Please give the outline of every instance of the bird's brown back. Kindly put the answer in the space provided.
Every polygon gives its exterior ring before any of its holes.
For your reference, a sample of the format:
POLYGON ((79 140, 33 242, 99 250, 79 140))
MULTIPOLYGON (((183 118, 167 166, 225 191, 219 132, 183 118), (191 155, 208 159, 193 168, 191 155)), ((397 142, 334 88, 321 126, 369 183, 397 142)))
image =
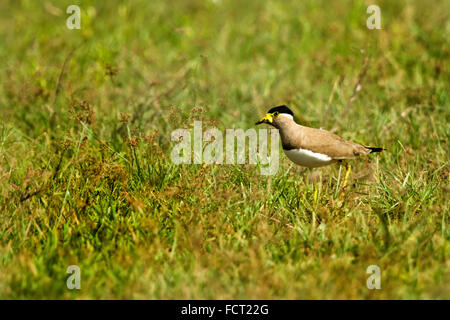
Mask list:
POLYGON ((306 149, 316 153, 325 154, 334 159, 349 159, 361 155, 370 153, 370 150, 363 146, 350 141, 346 141, 337 135, 325 130, 306 127, 299 125, 292 121, 284 123, 279 127, 283 148, 287 150, 296 149, 306 149))

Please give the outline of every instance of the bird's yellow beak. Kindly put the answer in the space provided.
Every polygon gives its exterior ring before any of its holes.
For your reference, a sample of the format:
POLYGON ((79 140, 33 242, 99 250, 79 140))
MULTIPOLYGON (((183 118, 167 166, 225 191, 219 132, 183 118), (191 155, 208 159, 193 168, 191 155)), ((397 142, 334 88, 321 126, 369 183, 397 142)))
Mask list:
POLYGON ((268 123, 269 124, 273 123, 273 114, 269 113, 267 113, 264 118, 259 121, 255 123, 256 125, 264 123, 268 123))

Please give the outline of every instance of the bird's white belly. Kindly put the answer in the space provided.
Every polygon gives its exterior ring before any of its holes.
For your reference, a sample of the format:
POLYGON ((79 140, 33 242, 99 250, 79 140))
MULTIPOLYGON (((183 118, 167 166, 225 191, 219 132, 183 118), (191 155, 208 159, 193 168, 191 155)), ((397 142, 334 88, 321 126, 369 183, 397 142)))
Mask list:
POLYGON ((306 149, 293 149, 291 150, 284 150, 287 157, 292 161, 297 164, 305 167, 312 168, 324 166, 336 162, 332 158, 324 154, 316 153, 306 149))

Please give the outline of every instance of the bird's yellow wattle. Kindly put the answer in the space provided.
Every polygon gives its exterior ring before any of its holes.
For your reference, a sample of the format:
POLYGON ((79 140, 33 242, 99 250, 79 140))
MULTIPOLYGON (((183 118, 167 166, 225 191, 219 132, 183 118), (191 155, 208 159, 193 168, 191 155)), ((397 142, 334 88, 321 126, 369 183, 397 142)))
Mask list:
POLYGON ((258 123, 273 123, 273 114, 269 113, 267 113, 264 118, 259 121, 258 123))

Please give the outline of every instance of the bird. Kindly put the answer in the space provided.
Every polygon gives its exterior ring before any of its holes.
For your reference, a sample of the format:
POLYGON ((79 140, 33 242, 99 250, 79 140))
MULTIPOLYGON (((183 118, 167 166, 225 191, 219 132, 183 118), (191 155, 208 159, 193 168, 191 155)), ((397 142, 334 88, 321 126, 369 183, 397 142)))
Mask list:
POLYGON ((281 140, 284 153, 291 161, 298 165, 309 168, 315 168, 343 162, 346 164, 347 170, 343 184, 345 188, 351 167, 347 160, 353 159, 362 156, 383 151, 383 147, 371 147, 362 145, 351 141, 347 141, 335 134, 327 130, 308 127, 297 124, 294 120, 294 114, 292 110, 285 105, 281 105, 272 108, 268 111, 264 118, 254 124, 257 125, 265 123, 270 125, 279 130, 281 140))

